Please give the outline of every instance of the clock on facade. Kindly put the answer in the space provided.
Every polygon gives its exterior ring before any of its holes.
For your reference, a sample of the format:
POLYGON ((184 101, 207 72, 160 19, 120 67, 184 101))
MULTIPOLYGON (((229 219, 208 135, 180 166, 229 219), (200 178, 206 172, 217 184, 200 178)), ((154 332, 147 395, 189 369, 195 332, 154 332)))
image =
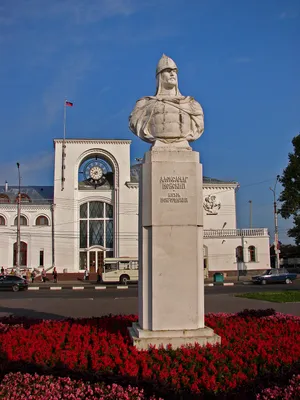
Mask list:
POLYGON ((106 165, 100 160, 93 160, 86 164, 86 165, 84 169, 84 174, 86 181, 90 184, 94 186, 100 186, 104 183, 106 179, 105 175, 106 175, 108 171, 106 165))

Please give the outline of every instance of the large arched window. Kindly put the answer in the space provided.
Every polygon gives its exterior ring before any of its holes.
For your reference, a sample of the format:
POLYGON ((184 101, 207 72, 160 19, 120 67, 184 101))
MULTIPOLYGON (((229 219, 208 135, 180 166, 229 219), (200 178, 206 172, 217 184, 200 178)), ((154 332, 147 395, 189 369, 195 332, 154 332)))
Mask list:
POLYGON ((45 216, 41 216, 37 217, 36 221, 36 225, 41 226, 47 226, 49 225, 49 221, 47 217, 45 216))
POLYGON ((113 257, 114 253, 114 227, 113 216, 114 218, 113 206, 107 203, 99 201, 91 201, 80 205, 80 253, 79 268, 82 269, 88 267, 90 271, 95 272, 97 268, 103 266, 103 259, 106 257, 113 257))
POLYGON ((256 250, 255 246, 252 245, 248 247, 248 254, 249 262, 256 262, 256 250))
MULTIPOLYGON (((27 220, 25 216, 21 215, 20 218, 20 225, 25 226, 27 226, 28 225, 27 220)), ((18 223, 18 217, 16 217, 14 221, 14 225, 17 225, 18 223)))
POLYGON ((87 248, 98 245, 103 247, 107 249, 113 249, 113 209, 112 205, 104 202, 96 201, 91 201, 80 206, 80 248, 87 248))
POLYGON ((8 195, 1 193, 0 196, 0 203, 10 203, 10 199, 9 199, 8 195))
POLYGON ((239 264, 239 262, 244 262, 243 246, 242 248, 242 246, 238 246, 236 249, 236 260, 239 264))
POLYGON ((1 226, 6 225, 6 222, 4 217, 2 216, 0 216, 0 225, 3 225, 1 226))

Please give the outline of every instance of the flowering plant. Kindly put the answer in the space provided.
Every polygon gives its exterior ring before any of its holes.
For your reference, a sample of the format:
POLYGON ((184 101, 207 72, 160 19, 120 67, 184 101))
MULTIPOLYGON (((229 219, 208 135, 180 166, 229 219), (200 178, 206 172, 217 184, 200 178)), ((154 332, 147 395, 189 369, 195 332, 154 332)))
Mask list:
MULTIPOLYGON (((69 378, 56 378, 52 376, 40 376, 37 374, 32 375, 28 374, 23 374, 19 373, 10 373, 5 376, 0 386, 0 398, 8 400, 26 399, 47 400, 59 399, 80 400, 94 400, 98 399, 107 400, 141 400, 146 399, 142 390, 129 386, 124 390, 122 386, 115 384, 109 385, 84 383, 83 381, 76 381, 69 378)), ((149 400, 155 400, 156 398, 151 396, 149 400)))
POLYGON ((270 387, 280 382, 281 387, 285 385, 299 367, 300 351, 300 318, 277 313, 273 310, 247 310, 236 314, 207 314, 205 323, 221 336, 223 343, 213 346, 202 347, 196 344, 180 349, 159 349, 154 347, 146 351, 139 351, 131 344, 127 328, 137 320, 137 316, 111 316, 88 319, 70 319, 62 321, 43 321, 15 318, 4 318, 0 320, 7 327, 0 330, 0 368, 3 374, 10 372, 22 371, 62 377, 71 376, 75 381, 83 377, 92 382, 118 383, 127 390, 128 384, 144 390, 145 396, 160 396, 166 399, 201 398, 220 398, 236 396, 242 399, 242 393, 247 393, 247 398, 254 397, 266 387, 270 387))

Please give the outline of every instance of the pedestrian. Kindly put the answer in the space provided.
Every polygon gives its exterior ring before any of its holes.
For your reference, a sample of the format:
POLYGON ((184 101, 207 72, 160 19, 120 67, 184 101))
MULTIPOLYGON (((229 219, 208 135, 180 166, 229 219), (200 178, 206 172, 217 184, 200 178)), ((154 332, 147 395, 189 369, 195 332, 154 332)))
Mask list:
POLYGON ((42 274, 42 280, 44 284, 46 281, 46 272, 44 268, 43 267, 42 274))
POLYGON ((35 276, 35 272, 34 269, 31 273, 31 280, 33 284, 34 282, 35 276))
POLYGON ((103 280, 102 277, 103 270, 102 267, 99 266, 97 269, 97 283, 102 283, 103 280))
POLYGON ((1 270, 1 275, 4 275, 4 267, 2 265, 1 270))
POLYGON ((31 275, 29 269, 27 269, 26 272, 26 279, 29 283, 31 275))
POLYGON ((53 275, 53 282, 56 283, 57 283, 57 278, 58 274, 55 266, 52 273, 53 275))
POLYGON ((85 281, 89 280, 89 272, 86 266, 85 269, 84 276, 84 280, 87 280, 85 281))

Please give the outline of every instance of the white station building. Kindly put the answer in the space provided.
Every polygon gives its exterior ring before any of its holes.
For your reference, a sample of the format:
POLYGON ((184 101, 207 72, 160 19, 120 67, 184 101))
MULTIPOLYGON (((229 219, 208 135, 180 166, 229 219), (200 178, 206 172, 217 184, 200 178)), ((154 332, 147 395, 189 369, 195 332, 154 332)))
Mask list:
MULTIPOLYGON (((96 271, 106 257, 138 257, 138 206, 139 164, 130 166, 130 140, 122 140, 66 139, 65 144, 65 157, 62 156, 63 139, 54 139, 55 158, 54 171, 54 186, 21 186, 21 266, 33 268, 44 267, 47 271, 55 265, 59 273, 78 274, 87 266, 91 273, 96 271)), ((239 183, 232 181, 225 181, 204 177, 203 189, 204 237, 204 261, 205 275, 210 276, 217 272, 233 275, 250 273, 270 267, 269 246, 269 236, 267 228, 237 229, 236 206, 236 194, 239 183)), ((0 190, 0 266, 11 268, 16 265, 17 209, 18 186, 11 187, 6 183, 0 190)))

